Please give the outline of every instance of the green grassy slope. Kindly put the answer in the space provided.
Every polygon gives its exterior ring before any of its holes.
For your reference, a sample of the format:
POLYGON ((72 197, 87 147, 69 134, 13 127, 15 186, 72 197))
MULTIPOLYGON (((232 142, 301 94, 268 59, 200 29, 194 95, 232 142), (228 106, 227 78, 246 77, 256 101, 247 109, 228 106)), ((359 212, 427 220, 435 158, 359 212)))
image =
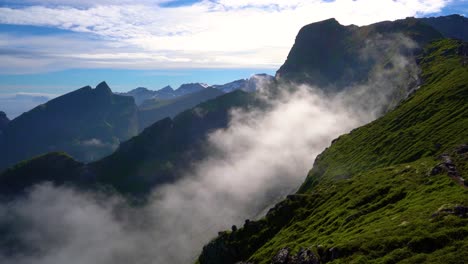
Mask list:
POLYGON ((298 193, 290 196, 270 210, 266 217, 258 221, 247 221, 244 227, 223 233, 205 246, 198 263, 234 263, 238 261, 248 261, 252 263, 271 263, 272 259, 282 249, 287 247, 292 255, 304 248, 310 249, 321 263, 467 263, 468 256, 468 189, 448 176, 453 173, 444 169, 436 171, 435 167, 442 162, 438 156, 443 153, 448 154, 459 175, 468 177, 468 153, 460 145, 468 142, 468 73, 467 44, 452 40, 442 40, 429 46, 420 60, 424 85, 397 108, 375 121, 339 138, 317 158, 313 168, 298 193))

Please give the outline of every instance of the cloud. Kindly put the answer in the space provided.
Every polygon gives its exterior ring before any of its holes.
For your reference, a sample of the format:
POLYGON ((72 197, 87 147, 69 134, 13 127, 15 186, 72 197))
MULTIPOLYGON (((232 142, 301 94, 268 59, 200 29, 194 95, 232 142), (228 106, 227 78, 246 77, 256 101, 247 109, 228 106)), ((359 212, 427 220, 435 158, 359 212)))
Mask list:
POLYGON ((395 35, 387 39, 377 38, 369 41, 363 51, 362 56, 376 57, 377 61, 390 59, 389 66, 376 68, 368 83, 350 87, 339 93, 325 94, 315 87, 285 84, 273 93, 265 87, 257 95, 267 105, 264 109, 232 110, 229 127, 212 132, 206 143, 210 154, 191 167, 178 182, 156 188, 145 204, 133 208, 121 196, 75 190, 69 187, 55 187, 47 183, 34 187, 25 198, 9 203, 0 204, 0 225, 10 230, 8 238, 20 251, 0 254, 0 262, 25 264, 86 263, 106 264, 111 263, 193 263, 203 246, 221 230, 228 229, 232 224, 241 225, 246 218, 258 218, 264 210, 289 193, 293 192, 304 179, 315 158, 334 138, 374 119, 388 106, 405 97, 410 83, 410 88, 417 88, 417 83, 407 82, 419 73, 414 60, 400 56, 386 57, 387 49, 402 50, 411 49, 414 44, 403 36, 395 35))
POLYGON ((9 119, 13 119, 25 112, 30 110, 35 107, 50 100, 58 95, 54 94, 38 93, 25 93, 19 92, 21 93, 7 94, 0 94, 0 111, 4 111, 7 115, 9 119))
MULTIPOLYGON (((275 68, 281 65, 293 43, 295 35, 301 27, 307 24, 335 16, 341 23, 363 25, 384 20, 392 20, 409 16, 418 16, 438 12, 451 2, 447 0, 391 0, 373 1, 369 0, 299 1, 244 0, 240 1, 201 1, 188 5, 173 7, 162 7, 156 3, 151 4, 146 1, 103 1, 84 7, 77 7, 70 1, 38 1, 27 2, 33 4, 19 7, 0 7, 0 24, 29 25, 61 29, 77 33, 71 38, 64 37, 65 42, 61 42, 62 35, 34 37, 31 45, 33 49, 36 42, 46 39, 53 45, 69 49, 60 56, 41 58, 30 67, 22 58, 14 54, 10 54, 9 61, 17 60, 18 68, 14 71, 33 71, 42 68, 67 68, 72 59, 81 58, 88 67, 106 67, 116 64, 120 67, 131 68, 169 68, 252 67, 275 68), (77 43, 88 42, 84 45, 94 46, 98 43, 106 47, 107 51, 100 50, 86 53, 80 52, 82 45, 65 45, 76 36, 87 36, 77 39, 77 43), (51 3, 62 4, 58 6, 50 6, 51 3)), ((4 41, 0 43, 5 48, 19 48, 25 52, 26 48, 4 41)), ((36 49, 49 53, 49 49, 40 46, 36 49)), ((14 40, 18 36, 8 36, 14 40)))

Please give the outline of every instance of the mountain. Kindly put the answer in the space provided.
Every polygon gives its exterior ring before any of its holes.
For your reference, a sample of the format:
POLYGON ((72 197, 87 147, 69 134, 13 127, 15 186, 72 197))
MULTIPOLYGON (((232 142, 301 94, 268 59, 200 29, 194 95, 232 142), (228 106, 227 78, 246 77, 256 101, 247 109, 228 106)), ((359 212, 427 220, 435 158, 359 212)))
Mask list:
POLYGON ((5 170, 0 176, 0 198, 8 198, 17 196, 18 194, 22 194, 27 188, 39 183, 45 182, 47 181, 56 184, 62 184, 73 183, 74 186, 83 186, 87 183, 93 182, 86 180, 85 165, 82 163, 75 160, 66 153, 52 152, 31 159, 23 161, 5 170))
POLYGON ((468 18, 463 16, 454 14, 455 15, 437 17, 423 18, 419 18, 422 22, 431 26, 443 34, 444 37, 449 38, 459 39, 461 40, 468 41, 468 18))
POLYGON ((174 95, 177 96, 181 96, 189 94, 196 92, 198 92, 208 87, 209 87, 209 85, 201 83, 190 83, 186 84, 183 84, 178 88, 174 91, 174 95))
POLYGON ((169 99, 174 97, 174 91, 171 86, 167 86, 165 87, 155 91, 147 89, 148 88, 143 87, 139 87, 125 93, 116 93, 120 95, 131 96, 135 99, 135 104, 139 105, 145 101, 153 98, 164 99, 169 99))
POLYGON ((10 121, 5 112, 0 111, 0 134, 1 136, 2 132, 7 126, 10 121))
POLYGON ((385 52, 403 52, 407 54, 417 53, 420 47, 434 40, 442 38, 442 34, 430 26, 415 18, 409 18, 401 20, 381 22, 367 26, 359 27, 354 25, 344 26, 334 19, 330 19, 304 26, 299 32, 292 48, 285 62, 276 73, 276 79, 286 82, 306 83, 320 86, 323 90, 338 91, 353 84, 366 82, 372 73, 375 67, 387 63, 385 54, 373 54, 367 50, 371 48, 385 52), (381 37, 394 38, 393 43, 400 43, 401 47, 390 45, 381 37), (407 47, 402 51, 397 51, 402 47, 407 47), (416 46, 409 43, 414 41, 416 46))
POLYGON ((201 83, 189 83, 187 84, 183 84, 175 90, 170 86, 166 86, 158 90, 150 90, 143 87, 139 87, 125 93, 118 93, 119 95, 132 96, 135 100, 135 102, 139 107, 144 101, 153 99, 162 100, 172 99, 176 97, 182 96, 201 91, 209 85, 201 83))
POLYGON ((5 168, 24 159, 28 159, 47 152, 60 151, 65 151, 78 160, 83 161, 95 160, 109 154, 118 146, 119 142, 134 136, 138 131, 138 123, 137 108, 132 98, 114 94, 106 83, 102 82, 94 89, 88 86, 82 88, 51 100, 44 104, 40 105, 12 120, 3 131, 3 135, 0 139, 0 169, 5 168))
POLYGON ((154 123, 158 121, 167 117, 172 118, 178 114, 184 111, 194 107, 199 104, 210 99, 217 97, 224 93, 214 88, 206 88, 200 91, 177 97, 170 99, 163 100, 159 99, 150 99, 143 102, 139 107, 139 120, 140 130, 142 130, 154 123))
POLYGON ((304 183, 296 194, 291 195, 271 209, 264 218, 257 221, 246 221, 242 228, 233 227, 231 231, 220 232, 218 237, 205 246, 198 260, 199 264, 216 263, 346 263, 467 263, 468 257, 465 253, 468 249, 468 183, 462 177, 468 174, 468 79, 468 43, 455 40, 444 39, 427 46, 418 59, 421 70, 422 86, 396 108, 377 120, 354 130, 334 140, 331 146, 318 156, 304 183))
POLYGON ((139 105, 144 101, 148 99, 152 98, 156 95, 156 91, 153 91, 148 89, 144 87, 139 87, 124 93, 116 93, 120 95, 131 96, 134 98, 136 104, 139 105))
POLYGON ((274 77, 267 74, 254 74, 256 75, 252 75, 249 79, 242 79, 227 83, 223 85, 214 85, 210 87, 218 89, 226 93, 228 93, 238 89, 248 92, 254 92, 259 88, 266 85, 270 85, 274 80, 274 77))
MULTIPOLYGON (((90 188, 96 186, 106 185, 122 193, 138 196, 144 196, 156 185, 175 181, 180 173, 186 169, 193 162, 202 157, 205 150, 204 141, 209 133, 216 129, 227 127, 229 120, 229 111, 234 107, 244 108, 258 104, 254 96, 242 91, 235 91, 207 101, 177 115, 174 119, 166 118, 157 122, 145 129, 138 135, 122 143, 113 154, 95 162, 84 164, 63 153, 50 153, 24 161, 10 168, 0 175, 0 194, 14 196, 21 193, 27 188, 34 184, 45 181, 50 181, 56 184, 68 184, 90 188)), ((116 96, 120 98, 129 98, 124 96, 116 96)), ((216 90, 217 94, 222 93, 216 90)))

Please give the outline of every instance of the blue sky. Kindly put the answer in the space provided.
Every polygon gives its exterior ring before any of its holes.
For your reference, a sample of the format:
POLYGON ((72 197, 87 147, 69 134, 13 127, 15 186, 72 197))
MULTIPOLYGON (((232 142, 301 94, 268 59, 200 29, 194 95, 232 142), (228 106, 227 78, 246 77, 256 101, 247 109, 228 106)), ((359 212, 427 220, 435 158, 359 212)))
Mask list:
POLYGON ((0 95, 8 95, 20 92, 62 94, 86 85, 94 85, 105 79, 114 91, 126 91, 139 86, 157 89, 169 84, 175 87, 186 82, 204 82, 210 84, 221 84, 237 79, 246 78, 255 73, 266 73, 273 74, 284 61, 298 31, 303 25, 332 17, 338 18, 339 23, 363 25, 385 20, 391 20, 412 16, 431 16, 468 13, 468 4, 466 0, 453 1, 441 0, 360 0, 310 1, 288 0, 215 0, 209 1, 181 0, 175 1, 165 0, 0 0, 0 95))

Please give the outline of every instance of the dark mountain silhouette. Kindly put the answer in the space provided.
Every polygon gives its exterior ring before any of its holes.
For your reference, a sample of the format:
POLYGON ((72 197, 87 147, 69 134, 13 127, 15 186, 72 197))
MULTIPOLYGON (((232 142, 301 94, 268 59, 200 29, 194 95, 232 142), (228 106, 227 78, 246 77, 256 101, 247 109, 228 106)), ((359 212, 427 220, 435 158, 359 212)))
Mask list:
POLYGON ((117 147, 120 141, 125 140, 135 135, 138 131, 137 108, 132 98, 113 94, 108 85, 103 81, 94 89, 88 86, 56 98, 29 111, 12 120, 3 131, 3 135, 0 139, 0 168, 5 168, 15 163, 47 152, 58 151, 65 151, 78 160, 85 161, 94 160, 109 154, 117 147))
MULTIPOLYGON (((299 31, 294 44, 285 62, 276 73, 276 78, 280 80, 317 85, 326 90, 340 90, 351 84, 365 82, 369 77, 374 66, 383 62, 377 60, 383 56, 373 57, 365 56, 368 41, 377 41, 382 35, 398 37, 405 36, 412 40, 421 46, 434 40, 442 38, 442 34, 432 27, 415 18, 408 18, 403 20, 381 22, 367 26, 360 27, 356 26, 343 26, 334 19, 330 19, 305 26, 299 31)), ((410 54, 418 50, 416 46, 412 52, 411 48, 406 52, 410 54)))
POLYGON ((122 193, 132 194, 138 196, 144 195, 156 185, 174 181, 192 162, 203 157, 206 136, 213 130, 226 127, 229 120, 229 110, 235 107, 247 107, 253 105, 258 105, 254 96, 241 90, 223 95, 203 103, 190 110, 185 111, 177 115, 174 119, 166 118, 157 122, 146 129, 140 134, 121 144, 113 154, 98 161, 88 164, 83 164, 75 161, 69 156, 58 153, 47 154, 20 163, 0 175, 0 184, 9 195, 20 194, 25 188, 42 181, 50 181, 57 184, 63 184, 64 182, 89 188, 101 185, 107 185, 122 193), (66 167, 71 164, 71 169, 66 167), (60 162, 54 165, 58 159, 60 162), (42 173, 36 174, 36 170, 42 173))
POLYGON ((455 15, 437 17, 423 18, 419 18, 422 22, 431 26, 440 32, 444 37, 449 38, 459 39, 461 40, 468 41, 468 18, 460 15, 454 14, 455 15))

